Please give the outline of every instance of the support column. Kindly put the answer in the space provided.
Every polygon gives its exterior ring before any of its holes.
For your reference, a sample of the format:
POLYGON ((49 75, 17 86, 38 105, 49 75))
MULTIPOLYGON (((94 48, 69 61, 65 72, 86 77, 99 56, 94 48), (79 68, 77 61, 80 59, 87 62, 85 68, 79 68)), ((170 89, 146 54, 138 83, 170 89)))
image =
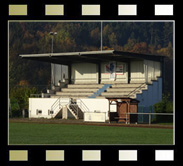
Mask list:
POLYGON ((99 63, 97 64, 98 68, 98 84, 102 83, 101 82, 101 63, 99 63))
POLYGON ((68 83, 71 84, 72 83, 71 76, 72 72, 71 68, 71 64, 69 64, 68 67, 68 83))
POLYGON ((128 84, 130 84, 131 78, 131 61, 128 61, 128 84))
POLYGON ((145 79, 145 83, 148 84, 148 65, 147 60, 144 60, 144 71, 145 79))
POLYGON ((52 62, 51 64, 51 89, 53 89, 55 85, 55 66, 52 62))

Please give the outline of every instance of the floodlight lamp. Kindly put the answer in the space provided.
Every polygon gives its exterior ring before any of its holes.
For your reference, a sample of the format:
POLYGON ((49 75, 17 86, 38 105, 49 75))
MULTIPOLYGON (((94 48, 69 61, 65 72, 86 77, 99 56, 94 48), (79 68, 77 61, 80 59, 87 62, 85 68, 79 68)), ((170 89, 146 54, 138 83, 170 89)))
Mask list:
POLYGON ((48 34, 53 35, 57 35, 57 32, 51 32, 48 34))

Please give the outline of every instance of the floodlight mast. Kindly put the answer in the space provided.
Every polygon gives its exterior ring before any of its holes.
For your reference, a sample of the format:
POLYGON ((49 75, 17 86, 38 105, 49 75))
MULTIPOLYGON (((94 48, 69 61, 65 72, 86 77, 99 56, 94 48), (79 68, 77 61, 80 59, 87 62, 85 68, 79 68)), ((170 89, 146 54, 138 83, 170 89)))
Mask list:
MULTIPOLYGON (((51 62, 51 73, 52 77, 51 82, 51 89, 52 89, 55 83, 55 78, 54 74, 55 68, 55 64, 52 64, 51 62)), ((52 41, 51 52, 51 56, 53 53, 53 43, 54 35, 57 35, 57 32, 52 32, 48 33, 52 36, 52 41)))
POLYGON ((102 35, 103 31, 102 33, 103 27, 103 22, 101 20, 101 52, 103 50, 102 46, 103 48, 103 42, 102 38, 104 37, 102 35))
POLYGON ((52 37, 52 43, 51 52, 53 55, 53 43, 54 35, 57 35, 57 32, 51 32, 49 33, 52 37))

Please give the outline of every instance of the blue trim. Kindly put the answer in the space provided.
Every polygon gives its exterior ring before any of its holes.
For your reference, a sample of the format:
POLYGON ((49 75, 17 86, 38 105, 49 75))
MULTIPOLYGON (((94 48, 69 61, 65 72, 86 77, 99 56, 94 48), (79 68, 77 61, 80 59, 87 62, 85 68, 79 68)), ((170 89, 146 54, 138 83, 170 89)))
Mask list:
POLYGON ((98 92, 93 92, 95 93, 88 97, 89 98, 96 98, 96 97, 101 95, 101 93, 105 92, 107 89, 108 88, 112 87, 112 84, 103 84, 105 85, 101 88, 96 91, 98 92))

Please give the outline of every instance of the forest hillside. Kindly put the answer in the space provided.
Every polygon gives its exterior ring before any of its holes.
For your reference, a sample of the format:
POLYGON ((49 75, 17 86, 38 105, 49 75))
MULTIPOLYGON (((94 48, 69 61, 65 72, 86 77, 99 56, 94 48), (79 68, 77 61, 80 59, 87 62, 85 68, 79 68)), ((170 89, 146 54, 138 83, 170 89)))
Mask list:
MULTIPOLYGON (((16 99, 21 97, 16 90, 23 87, 25 92, 25 86, 28 94, 33 93, 40 93, 44 88, 50 84, 50 65, 51 64, 28 60, 24 60, 19 57, 19 54, 47 53, 51 52, 51 36, 48 32, 57 32, 57 34, 54 38, 54 52, 65 52, 101 50, 101 22, 10 22, 9 25, 9 86, 10 98, 16 99)), ((112 49, 131 52, 158 55, 164 55, 167 57, 165 61, 165 94, 169 94, 172 100, 173 92, 173 22, 103 22, 103 50, 112 49)))

